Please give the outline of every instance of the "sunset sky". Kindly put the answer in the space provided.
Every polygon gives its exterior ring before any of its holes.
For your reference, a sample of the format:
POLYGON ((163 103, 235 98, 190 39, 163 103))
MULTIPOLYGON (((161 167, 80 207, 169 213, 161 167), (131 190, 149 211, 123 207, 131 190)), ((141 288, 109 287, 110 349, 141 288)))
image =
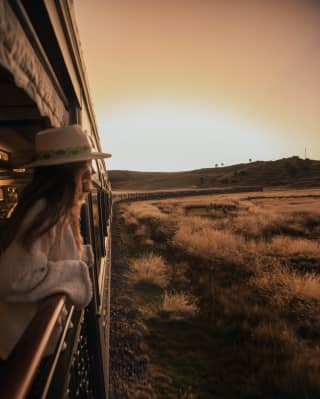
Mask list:
POLYGON ((252 160, 267 160, 296 155, 303 157, 306 146, 309 158, 320 159, 320 5, 314 0, 92 0, 74 0, 80 38, 103 149, 114 154, 108 164, 110 169, 151 170, 182 170, 213 166, 217 163, 233 164, 252 160))

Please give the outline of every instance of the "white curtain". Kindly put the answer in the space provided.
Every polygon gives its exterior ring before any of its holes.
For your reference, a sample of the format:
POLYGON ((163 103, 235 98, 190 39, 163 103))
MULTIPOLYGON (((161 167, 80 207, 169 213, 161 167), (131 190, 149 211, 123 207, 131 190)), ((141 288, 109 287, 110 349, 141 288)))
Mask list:
POLYGON ((50 79, 36 55, 21 26, 14 13, 10 7, 7 0, 0 0, 0 64, 12 74, 16 85, 25 91, 36 104, 41 115, 50 119, 52 125, 57 127, 68 123, 68 113, 61 99, 56 92, 50 79))

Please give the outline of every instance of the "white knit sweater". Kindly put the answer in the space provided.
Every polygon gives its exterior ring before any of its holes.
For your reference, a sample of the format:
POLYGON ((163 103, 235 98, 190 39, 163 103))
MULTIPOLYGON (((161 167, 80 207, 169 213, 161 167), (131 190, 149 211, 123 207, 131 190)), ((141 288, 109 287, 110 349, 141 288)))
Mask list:
POLYGON ((16 238, 0 257, 0 319, 1 323, 0 336, 0 358, 6 359, 36 312, 38 308, 40 300, 53 294, 60 293, 66 294, 71 303, 78 307, 85 307, 90 301, 92 297, 92 288, 87 264, 93 262, 92 252, 88 246, 84 246, 84 250, 80 253, 76 244, 70 224, 66 224, 62 227, 55 226, 46 233, 36 240, 28 252, 23 246, 20 239, 21 235, 30 225, 32 221, 45 207, 45 201, 40 199, 27 214, 21 225, 20 231, 16 238))

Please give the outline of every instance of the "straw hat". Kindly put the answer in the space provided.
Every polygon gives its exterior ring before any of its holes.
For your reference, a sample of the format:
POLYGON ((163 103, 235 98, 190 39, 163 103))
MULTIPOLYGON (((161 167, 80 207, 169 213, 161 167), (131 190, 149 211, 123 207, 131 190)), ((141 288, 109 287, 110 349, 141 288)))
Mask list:
POLYGON ((36 156, 33 162, 30 163, 24 166, 28 168, 34 167, 57 165, 95 159, 110 158, 111 154, 99 152, 93 152, 88 136, 87 136, 79 125, 72 125, 56 128, 52 128, 38 132, 35 137, 35 148, 36 156))

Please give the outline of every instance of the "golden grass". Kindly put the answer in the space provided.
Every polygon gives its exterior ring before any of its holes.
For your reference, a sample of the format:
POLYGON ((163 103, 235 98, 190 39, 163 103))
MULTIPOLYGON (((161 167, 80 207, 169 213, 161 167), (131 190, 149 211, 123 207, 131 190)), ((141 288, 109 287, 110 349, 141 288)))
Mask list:
POLYGON ((243 249, 246 247, 245 240, 228 231, 224 231, 212 229, 208 223, 198 218, 192 217, 194 218, 185 218, 179 221, 179 224, 176 232, 172 240, 173 244, 185 250, 191 255, 198 256, 210 260, 214 258, 232 263, 242 263, 244 258, 243 249))
POLYGON ((145 201, 146 202, 139 202, 126 204, 123 208, 123 213, 122 215, 128 224, 138 224, 142 220, 147 219, 151 219, 162 220, 167 218, 166 214, 161 211, 157 206, 145 201))
POLYGON ((281 304, 285 304, 289 302, 291 298, 298 297, 296 298, 316 300, 320 301, 320 275, 313 273, 302 274, 288 269, 280 265, 279 267, 269 272, 258 273, 252 278, 251 283, 259 289, 269 293, 270 298, 270 302, 281 304))
POLYGON ((244 333, 247 338, 247 345, 253 345, 254 355, 260 363, 255 383, 283 393, 285 398, 320 397, 319 373, 320 369, 320 319, 318 315, 320 299, 320 211, 317 198, 307 197, 307 191, 263 193, 266 198, 257 199, 248 193, 157 201, 139 206, 135 202, 129 210, 137 222, 147 224, 149 229, 136 226, 140 235, 148 235, 152 229, 153 244, 163 251, 165 247, 162 241, 157 242, 157 232, 164 232, 169 224, 173 233, 165 244, 169 247, 171 256, 176 253, 178 264, 189 264, 193 287, 188 287, 184 280, 185 288, 170 292, 173 276, 181 286, 182 280, 177 272, 169 272, 175 265, 164 266, 164 261, 147 258, 142 261, 140 266, 132 266, 137 273, 154 276, 161 270, 157 285, 165 289, 159 309, 174 314, 198 315, 207 318, 209 324, 227 336, 233 332, 244 333), (196 301, 189 297, 189 288, 198 295, 196 301), (149 273, 148 265, 154 263, 151 269, 158 271, 149 273), (152 225, 154 219, 160 223, 152 225))
POLYGON ((283 236, 274 237, 270 242, 263 242, 258 245, 259 250, 269 255, 278 256, 287 256, 285 257, 298 256, 311 257, 320 258, 320 243, 317 241, 298 238, 294 238, 283 236))
POLYGON ((133 273, 133 281, 136 283, 147 283, 156 285, 162 288, 166 287, 168 280, 167 273, 168 273, 166 264, 161 256, 149 253, 131 261, 131 269, 133 273))
POLYGON ((165 291, 163 297, 161 308, 162 311, 174 313, 179 314, 194 316, 197 312, 197 306, 195 303, 194 298, 184 292, 171 292, 165 291))

